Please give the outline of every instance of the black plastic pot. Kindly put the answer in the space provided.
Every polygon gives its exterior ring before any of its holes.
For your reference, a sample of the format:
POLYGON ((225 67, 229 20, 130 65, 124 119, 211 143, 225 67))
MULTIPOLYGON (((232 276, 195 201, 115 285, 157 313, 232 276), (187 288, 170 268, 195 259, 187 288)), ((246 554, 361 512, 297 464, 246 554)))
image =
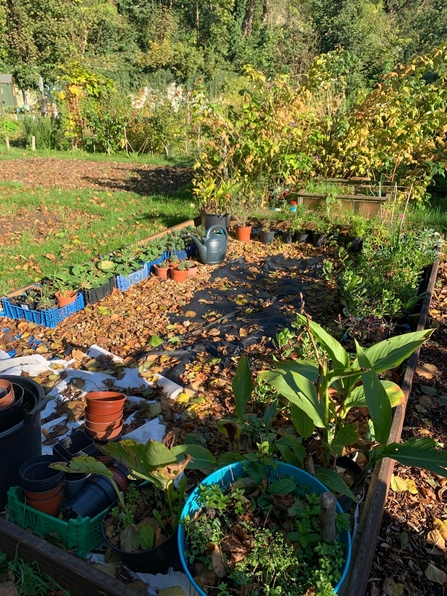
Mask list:
POLYGON ((310 235, 309 232, 305 231, 296 231, 295 234, 295 242, 300 243, 304 243, 308 241, 310 235))
POLYGON ((98 454, 98 450, 93 439, 82 431, 77 431, 68 437, 66 437, 53 446, 53 454, 58 456, 68 462, 75 457, 88 455, 89 456, 94 456, 98 454))
POLYGON ((25 416, 25 411, 23 406, 24 390, 21 386, 16 383, 12 383, 14 392, 14 402, 8 407, 0 411, 0 432, 7 430, 23 420, 25 416))
POLYGON ((96 475, 83 485, 81 489, 71 501, 67 505, 64 510, 64 515, 69 518, 86 517, 92 518, 112 505, 117 501, 117 495, 109 479, 104 476, 96 475))
POLYGON ((20 422, 8 429, 0 432, 0 469, 0 510, 4 508, 7 501, 7 492, 10 487, 19 485, 19 469, 22 464, 32 457, 40 455, 42 451, 41 422, 40 413, 48 401, 41 386, 30 378, 12 375, 3 375, 2 378, 19 385, 24 389, 23 406, 24 417, 20 422))
MULTIPOLYGON (((351 487, 352 492, 357 496, 362 492, 366 481, 365 477, 361 477, 363 470, 354 460, 347 456, 342 456, 337 458, 336 465, 349 471, 354 480, 354 484, 351 487)), ((344 512, 348 512, 351 506, 354 502, 349 496, 340 496, 337 500, 344 512)))
POLYGON ((110 295, 116 286, 116 280, 115 275, 102 285, 96 288, 81 290, 84 297, 85 304, 95 304, 102 299, 110 295))
POLYGON ((49 465, 58 461, 57 457, 53 455, 41 455, 29 459, 21 465, 19 470, 20 484, 24 490, 35 492, 44 492, 49 491, 60 485, 64 478, 64 472, 50 468, 49 465))
POLYGON ((131 552, 122 550, 111 544, 105 533, 104 526, 104 521, 110 517, 110 508, 104 518, 102 527, 104 539, 115 555, 131 570, 143 573, 160 574, 167 573, 171 567, 175 571, 182 571, 182 567, 178 550, 177 531, 170 535, 166 541, 151 549, 131 552))
POLYGON ((324 245, 326 240, 326 235, 323 233, 321 233, 313 231, 312 236, 312 241, 314 246, 316 247, 320 247, 324 245))
POLYGON ((286 231, 282 231, 281 236, 282 234, 282 241, 287 244, 292 244, 294 238, 294 234, 292 231, 288 230, 286 231))
POLYGON ((69 502, 74 499, 74 498, 80 491, 90 476, 91 475, 85 474, 66 473, 65 478, 65 483, 64 492, 66 500, 69 502))
POLYGON ((229 213, 225 214, 212 214, 201 211, 200 213, 201 221, 201 225, 207 230, 214 225, 219 225, 223 226, 227 229, 229 228, 231 217, 229 213))
POLYGON ((260 236, 260 238, 261 242, 267 245, 272 243, 274 239, 275 235, 275 231, 266 230, 262 230, 260 236))

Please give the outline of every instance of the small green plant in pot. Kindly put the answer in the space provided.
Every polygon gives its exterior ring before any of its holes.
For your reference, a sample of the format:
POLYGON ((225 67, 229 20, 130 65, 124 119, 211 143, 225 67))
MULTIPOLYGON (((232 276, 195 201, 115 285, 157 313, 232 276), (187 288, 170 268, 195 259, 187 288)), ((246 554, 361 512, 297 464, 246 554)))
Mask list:
POLYGON ((176 555, 176 532, 182 507, 187 480, 183 472, 187 467, 191 469, 201 469, 215 465, 215 459, 205 447, 194 445, 180 445, 170 449, 159 442, 150 440, 145 444, 130 440, 124 440, 118 443, 111 442, 101 447, 101 451, 117 460, 127 468, 132 478, 145 481, 136 491, 132 487, 130 495, 121 493, 113 478, 110 469, 92 458, 75 458, 68 464, 56 464, 57 468, 76 473, 92 473, 101 474, 110 479, 117 493, 118 505, 111 508, 104 518, 103 532, 107 542, 114 552, 130 567, 139 571, 155 573, 167 571, 176 555))

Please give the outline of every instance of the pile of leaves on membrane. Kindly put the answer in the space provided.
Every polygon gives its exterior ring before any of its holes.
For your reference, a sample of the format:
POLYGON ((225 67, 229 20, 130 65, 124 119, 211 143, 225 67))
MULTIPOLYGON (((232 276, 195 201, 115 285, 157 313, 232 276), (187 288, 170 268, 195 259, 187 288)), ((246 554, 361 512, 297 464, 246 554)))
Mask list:
MULTIPOLYGON (((276 479, 269 479, 264 465, 253 464, 247 467, 248 476, 237 480, 226 489, 218 485, 200 486, 198 501, 200 508, 195 517, 185 519, 187 542, 186 558, 191 572, 199 586, 209 595, 294 596, 333 596, 334 588, 340 579, 345 561, 345 545, 337 540, 332 543, 324 542, 321 536, 319 497, 299 484, 292 477, 283 475, 276 479)), ((346 513, 336 514, 337 539, 343 530, 349 530, 349 518, 346 513)))

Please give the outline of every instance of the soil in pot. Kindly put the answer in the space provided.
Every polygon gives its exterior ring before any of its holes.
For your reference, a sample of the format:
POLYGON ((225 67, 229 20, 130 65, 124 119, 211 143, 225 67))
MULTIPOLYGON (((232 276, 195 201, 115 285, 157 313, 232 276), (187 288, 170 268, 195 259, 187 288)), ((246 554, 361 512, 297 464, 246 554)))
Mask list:
POLYGON ((106 514, 103 525, 103 533, 106 543, 117 556, 132 570, 147 573, 166 573, 171 567, 175 570, 181 570, 181 566, 177 543, 177 530, 172 528, 169 516, 169 511, 161 494, 151 485, 144 485, 138 489, 134 486, 130 487, 126 494, 126 503, 129 498, 129 490, 134 504, 128 503, 133 509, 134 524, 127 524, 125 518, 117 507, 111 508, 106 514), (145 532, 151 537, 148 543, 154 545, 150 548, 144 547, 148 544, 145 532), (155 508, 159 513, 156 518, 152 515, 155 508), (162 526, 158 520, 163 520, 162 526))

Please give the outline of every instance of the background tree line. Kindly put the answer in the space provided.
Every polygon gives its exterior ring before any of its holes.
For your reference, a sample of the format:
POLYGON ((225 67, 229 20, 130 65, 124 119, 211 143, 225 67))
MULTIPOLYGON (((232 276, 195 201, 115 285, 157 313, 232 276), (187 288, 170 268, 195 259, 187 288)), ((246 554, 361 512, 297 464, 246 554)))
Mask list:
POLYGON ((399 62, 405 62, 447 40, 447 4, 441 0, 96 0, 0 0, 0 71, 12 73, 22 88, 36 87, 40 74, 48 84, 59 79, 61 66, 74 60, 101 74, 111 77, 123 91, 134 91, 147 82, 164 85, 174 80, 190 86, 198 79, 202 79, 212 92, 221 92, 247 63, 267 75, 286 73, 295 75, 305 72, 315 56, 342 47, 350 58, 350 90, 369 85, 399 62))

